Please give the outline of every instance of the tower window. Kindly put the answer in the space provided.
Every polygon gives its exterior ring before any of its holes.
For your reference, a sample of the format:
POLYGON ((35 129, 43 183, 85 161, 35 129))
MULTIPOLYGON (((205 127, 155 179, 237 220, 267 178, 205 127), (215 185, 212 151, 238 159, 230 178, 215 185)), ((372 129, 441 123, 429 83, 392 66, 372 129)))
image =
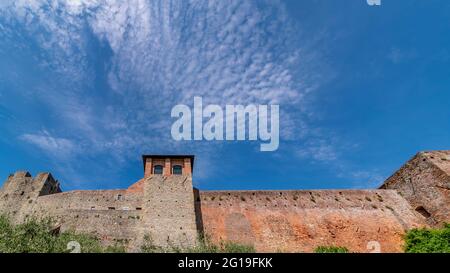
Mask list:
POLYGON ((182 173, 182 166, 178 165, 174 165, 172 168, 172 174, 177 175, 181 175, 182 173))
POLYGON ((153 170, 153 174, 162 175, 163 173, 163 166, 161 165, 155 165, 153 170))

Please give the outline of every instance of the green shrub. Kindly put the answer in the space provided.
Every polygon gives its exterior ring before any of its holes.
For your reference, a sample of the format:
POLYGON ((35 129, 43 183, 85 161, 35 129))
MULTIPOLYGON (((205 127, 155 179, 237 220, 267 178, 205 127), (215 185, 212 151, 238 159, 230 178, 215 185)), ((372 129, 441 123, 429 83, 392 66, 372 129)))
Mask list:
POLYGON ((320 246, 316 248, 315 248, 314 252, 317 253, 347 253, 349 252, 347 248, 346 247, 330 246, 320 246))
POLYGON ((38 253, 53 252, 57 247, 57 241, 55 237, 50 234, 50 220, 46 219, 39 222, 34 219, 29 219, 24 223, 16 226, 12 225, 6 216, 0 216, 1 220, 0 229, 1 227, 0 236, 0 252, 13 253, 26 253, 30 252, 33 253, 40 252, 38 253))
POLYGON ((24 223, 16 225, 11 224, 10 220, 5 215, 0 215, 0 253, 67 253, 72 251, 68 247, 68 243, 74 241, 80 244, 80 249, 82 253, 117 252, 125 252, 125 247, 118 244, 106 247, 102 246, 99 239, 92 235, 88 234, 77 233, 73 231, 67 231, 57 234, 52 231, 52 222, 50 218, 39 220, 32 218, 28 219, 24 223))
POLYGON ((429 229, 425 228, 419 229, 413 229, 408 232, 405 236, 405 252, 410 253, 450 253, 450 224, 445 224, 443 228, 439 229, 429 229))
MULTIPOLYGON (((74 231, 52 232, 53 225, 50 218, 39 220, 32 218, 21 224, 13 225, 6 216, 0 214, 0 253, 68 253, 73 250, 68 247, 68 243, 72 241, 79 243, 81 253, 117 253, 126 252, 125 246, 119 242, 109 246, 102 246, 101 242, 96 236, 89 234, 78 233, 74 231)), ((176 246, 169 246, 165 248, 156 246, 150 236, 146 235, 141 246, 141 252, 148 253, 174 252, 207 253, 250 253, 255 252, 254 247, 231 242, 222 242, 218 244, 214 244, 206 237, 201 236, 197 245, 191 248, 184 248, 176 246)))

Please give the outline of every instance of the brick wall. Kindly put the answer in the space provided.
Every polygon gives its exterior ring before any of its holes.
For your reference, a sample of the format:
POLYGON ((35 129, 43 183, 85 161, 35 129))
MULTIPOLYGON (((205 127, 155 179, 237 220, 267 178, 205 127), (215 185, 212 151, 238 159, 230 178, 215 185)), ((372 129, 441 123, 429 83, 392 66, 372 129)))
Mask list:
POLYGON ((425 226, 424 218, 414 212, 406 201, 394 191, 386 190, 317 190, 315 191, 268 191, 200 192, 197 200, 202 212, 202 223, 205 233, 216 242, 225 241, 231 241, 254 246, 258 252, 311 252, 318 246, 326 245, 346 246, 350 251, 368 252, 367 245, 369 241, 379 241, 382 252, 402 252, 402 237, 406 230, 414 227, 425 226))

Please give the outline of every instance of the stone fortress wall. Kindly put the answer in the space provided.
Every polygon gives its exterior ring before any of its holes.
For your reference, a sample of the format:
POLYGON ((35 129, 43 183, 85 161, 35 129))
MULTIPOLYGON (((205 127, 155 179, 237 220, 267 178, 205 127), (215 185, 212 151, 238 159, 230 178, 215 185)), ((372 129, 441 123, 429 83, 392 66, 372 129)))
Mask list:
POLYGON ((368 241, 378 241, 382 250, 390 252, 396 252, 401 251, 402 236, 405 230, 424 225, 424 221, 414 213, 408 203, 394 191, 390 190, 318 190, 316 191, 278 191, 208 192, 201 192, 200 197, 203 225, 206 233, 211 235, 215 241, 226 240, 236 241, 254 245, 259 251, 270 252, 312 252, 317 246, 347 246, 353 251, 366 252, 368 241))
POLYGON ((55 229, 94 233, 106 243, 125 242, 131 251, 138 251, 145 235, 149 237, 155 245, 187 247, 195 245, 199 234, 206 234, 213 242, 231 241, 254 246, 259 252, 312 252, 316 246, 346 246, 350 251, 369 252, 368 242, 377 241, 382 252, 401 252, 404 232, 415 227, 437 226, 449 221, 450 151, 420 152, 392 176, 379 189, 367 190, 238 191, 200 191, 192 187, 193 156, 144 156, 144 177, 127 189, 117 190, 81 190, 62 192, 58 182, 48 173, 42 173, 33 178, 28 172, 18 172, 8 177, 0 193, 0 211, 9 215, 14 222, 19 223, 30 217, 52 217, 55 221, 55 229), (174 166, 180 167, 180 173, 175 173, 174 166))
POLYGON ((49 173, 38 174, 34 180, 28 172, 17 172, 6 182, 0 195, 0 210, 7 213, 15 223, 23 222, 28 218, 33 216, 38 218, 51 217, 55 222, 55 228, 59 228, 63 231, 69 229, 78 231, 89 232, 98 235, 102 239, 108 242, 113 240, 120 241, 133 239, 142 217, 142 194, 136 193, 129 193, 125 190, 100 190, 86 191, 52 192, 45 194, 40 193, 40 188, 45 187, 45 180, 39 177, 50 177, 49 181, 56 183, 49 173))

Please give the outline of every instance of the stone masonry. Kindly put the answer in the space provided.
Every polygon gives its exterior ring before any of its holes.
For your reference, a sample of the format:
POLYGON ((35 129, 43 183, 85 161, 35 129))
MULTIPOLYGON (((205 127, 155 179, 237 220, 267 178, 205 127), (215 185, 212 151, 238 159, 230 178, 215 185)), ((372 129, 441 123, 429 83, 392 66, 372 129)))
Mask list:
POLYGON ((311 252, 318 246, 346 246, 350 251, 363 252, 373 251, 373 243, 377 244, 381 252, 402 252, 404 233, 411 228, 437 226, 450 221, 449 211, 450 165, 450 151, 420 152, 385 181, 379 189, 357 190, 303 190, 281 191, 200 191, 192 186, 192 174, 194 157, 189 155, 143 155, 144 177, 126 189, 114 190, 81 190, 62 192, 59 184, 50 173, 40 173, 34 178, 27 172, 17 172, 7 178, 0 192, 0 212, 8 215, 14 223, 20 223, 31 217, 52 217, 57 229, 91 233, 99 237, 106 244, 117 242, 125 243, 131 251, 138 251, 145 237, 151 239, 154 245, 164 247, 191 247, 197 243, 199 234, 204 234, 216 243, 230 241, 253 246, 260 252, 311 252))

